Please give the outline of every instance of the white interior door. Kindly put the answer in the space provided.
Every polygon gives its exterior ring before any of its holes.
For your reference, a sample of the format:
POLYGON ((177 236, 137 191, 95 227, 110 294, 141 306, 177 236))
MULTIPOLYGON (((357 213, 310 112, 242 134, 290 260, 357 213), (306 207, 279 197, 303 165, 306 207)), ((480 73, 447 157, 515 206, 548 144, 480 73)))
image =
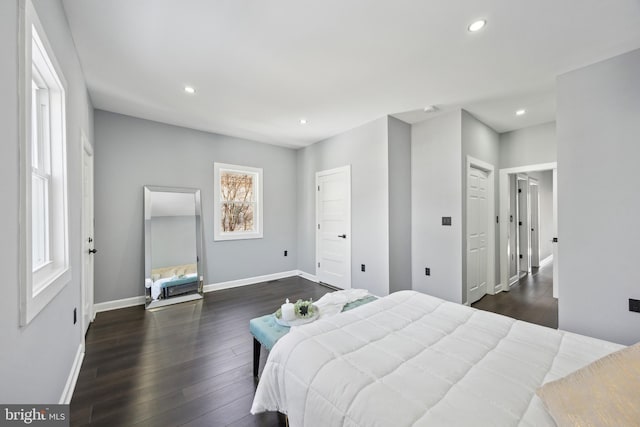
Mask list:
POLYGON ((517 188, 517 175, 513 174, 508 175, 509 193, 508 224, 507 233, 507 252, 509 259, 509 285, 510 285, 519 278, 519 261, 517 258, 519 253, 518 246, 518 230, 517 199, 518 195, 517 188))
POLYGON ((518 244, 519 270, 521 274, 526 274, 529 270, 529 254, 528 209, 528 179, 519 177, 518 178, 518 244))
POLYGON ((557 182, 557 168, 553 168, 553 182, 552 184, 553 192, 552 196, 553 200, 553 238, 552 242, 553 260, 553 297, 558 299, 559 291, 558 271, 559 267, 558 252, 558 240, 557 242, 558 230, 557 222, 558 214, 558 205, 557 182))
POLYGON ((82 233, 83 245, 82 260, 83 264, 82 273, 82 322, 83 332, 86 333, 91 322, 94 318, 94 312, 93 308, 94 302, 93 292, 94 286, 94 255, 95 253, 94 244, 94 162, 93 151, 89 142, 83 134, 82 167, 82 192, 83 196, 82 209, 82 233))
POLYGON ((537 181, 530 180, 529 194, 530 194, 530 239, 531 267, 540 267, 539 234, 539 189, 537 181))
POLYGON ((351 216, 350 212, 351 200, 351 190, 350 165, 339 168, 316 173, 317 196, 316 201, 317 230, 316 239, 317 244, 316 251, 317 268, 316 274, 319 281, 343 289, 349 289, 351 285, 351 216))
POLYGON ((483 297, 487 291, 488 221, 488 191, 487 186, 488 174, 481 170, 471 167, 468 172, 467 187, 467 299, 469 305, 483 297))

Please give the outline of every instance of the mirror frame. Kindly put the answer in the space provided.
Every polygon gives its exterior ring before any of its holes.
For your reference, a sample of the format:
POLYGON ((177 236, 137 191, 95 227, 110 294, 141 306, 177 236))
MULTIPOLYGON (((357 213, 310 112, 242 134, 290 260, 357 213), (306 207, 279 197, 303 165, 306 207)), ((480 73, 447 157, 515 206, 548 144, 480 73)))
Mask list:
POLYGON ((203 299, 203 289, 204 277, 202 243, 203 237, 202 224, 201 197, 200 189, 181 187, 171 187, 146 185, 143 187, 144 195, 144 207, 143 211, 144 231, 145 246, 144 247, 144 256, 145 260, 144 273, 145 309, 150 309, 177 303, 199 299, 203 299), (152 301, 151 294, 151 289, 146 287, 146 281, 151 278, 152 263, 151 260, 151 222, 150 211, 151 194, 154 192, 185 193, 194 194, 195 202, 196 240, 196 264, 198 287, 198 292, 196 293, 173 297, 168 299, 152 301))

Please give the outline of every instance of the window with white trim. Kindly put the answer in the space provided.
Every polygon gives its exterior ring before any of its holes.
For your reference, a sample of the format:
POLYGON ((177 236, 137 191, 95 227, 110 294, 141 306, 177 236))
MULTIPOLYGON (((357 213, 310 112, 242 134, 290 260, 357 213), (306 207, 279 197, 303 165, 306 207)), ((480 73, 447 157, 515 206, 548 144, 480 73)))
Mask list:
POLYGON ((20 318, 22 326, 28 324, 55 296, 71 279, 69 263, 68 236, 66 145, 65 82, 43 28, 30 1, 25 1, 23 34, 21 38, 24 55, 21 64, 22 82, 20 93, 22 110, 21 155, 21 209, 22 213, 20 233, 21 245, 21 285, 20 318))
POLYGON ((250 167, 218 163, 214 163, 214 174, 215 178, 214 189, 215 196, 214 201, 214 219, 216 223, 214 229, 214 240, 231 240, 263 238, 262 225, 262 169, 250 167))

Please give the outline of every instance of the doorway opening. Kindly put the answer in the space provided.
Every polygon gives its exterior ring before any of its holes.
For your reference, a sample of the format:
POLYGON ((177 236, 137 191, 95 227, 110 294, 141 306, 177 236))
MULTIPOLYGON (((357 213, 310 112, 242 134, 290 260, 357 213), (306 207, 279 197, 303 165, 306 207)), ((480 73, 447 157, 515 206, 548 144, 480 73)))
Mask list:
POLYGON ((531 241, 536 252, 533 257, 539 266, 553 262, 553 295, 556 299, 559 285, 557 278, 558 262, 557 221, 557 163, 555 162, 500 170, 500 254, 501 290, 508 291, 522 276, 521 272, 531 273, 532 262, 531 253, 531 241), (534 187, 534 205, 536 209, 533 218, 537 223, 531 232, 531 187, 534 187), (522 211, 526 206, 526 212, 522 211))
POLYGON ((557 328, 558 321, 557 278, 558 263, 557 222, 557 164, 554 162, 499 170, 499 172, 500 276, 500 291, 506 291, 490 297, 486 297, 474 304, 473 307, 495 312, 542 325, 557 328))

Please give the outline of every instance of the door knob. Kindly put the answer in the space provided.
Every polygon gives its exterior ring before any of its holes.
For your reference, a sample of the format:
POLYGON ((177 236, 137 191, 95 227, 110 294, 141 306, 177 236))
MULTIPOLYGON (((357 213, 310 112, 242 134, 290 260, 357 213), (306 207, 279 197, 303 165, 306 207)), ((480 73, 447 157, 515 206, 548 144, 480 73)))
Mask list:
POLYGON ((89 254, 93 254, 97 253, 97 249, 89 249, 89 254))
POLYGON ((347 235, 346 237, 346 234, 341 234, 343 235, 338 235, 338 237, 345 239, 346 239, 347 235))

